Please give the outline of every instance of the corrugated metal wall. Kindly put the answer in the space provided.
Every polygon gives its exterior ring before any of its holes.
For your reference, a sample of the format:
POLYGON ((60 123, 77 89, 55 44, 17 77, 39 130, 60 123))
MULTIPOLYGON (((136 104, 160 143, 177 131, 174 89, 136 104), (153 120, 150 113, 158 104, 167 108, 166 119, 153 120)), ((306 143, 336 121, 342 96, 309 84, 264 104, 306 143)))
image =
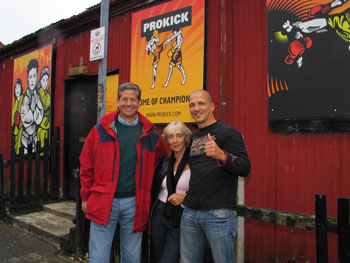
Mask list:
MULTIPOLYGON (((63 125, 63 120, 64 104, 61 103, 64 101, 64 80, 68 79, 68 69, 74 67, 81 65, 88 66, 89 75, 98 75, 98 61, 89 61, 90 30, 95 28, 91 28, 77 33, 66 38, 59 38, 57 45, 56 88, 56 94, 57 102, 55 105, 55 110, 58 114, 55 114, 55 121, 61 125, 63 125)), ((121 16, 112 18, 109 25, 109 32, 107 70, 108 72, 118 70, 120 75, 120 82, 124 82, 129 80, 130 70, 130 39, 131 19, 130 12, 121 16)))
MULTIPOLYGON (((84 31, 78 32, 67 37, 58 39, 57 46, 56 78, 55 107, 55 125, 62 127, 64 127, 64 106, 65 82, 68 78, 68 69, 74 67, 81 65, 88 66, 89 75, 98 75, 98 61, 89 62, 90 46, 90 30, 97 27, 93 27, 84 31)), ((119 70, 120 77, 119 81, 121 83, 129 80, 130 70, 130 39, 131 17, 129 13, 122 16, 115 17, 110 20, 109 31, 107 72, 119 70)), ((63 151, 61 157, 62 162, 61 167, 63 167, 63 151)), ((64 133, 62 134, 61 139, 63 140, 64 133)))
MULTIPOLYGON (((268 103, 266 83, 267 73, 267 32, 265 0, 207 0, 206 64, 205 82, 207 90, 211 93, 216 104, 216 117, 236 127, 244 135, 248 152, 252 163, 252 172, 245 182, 245 203, 250 206, 314 214, 314 194, 319 193, 326 194, 328 199, 328 216, 336 217, 336 197, 341 196, 349 196, 350 174, 349 156, 350 152, 350 133, 272 133, 268 126, 268 103)), ((294 253, 301 262, 315 262, 315 232, 299 230, 246 219, 245 230, 245 257, 248 262, 269 262, 276 257, 283 259, 292 258, 294 253)), ((91 28, 84 28, 84 31, 73 33, 68 37, 57 39, 56 81, 55 94, 55 113, 54 126, 64 127, 64 107, 65 81, 68 77, 68 68, 80 65, 88 65, 89 74, 98 74, 98 62, 89 62, 89 41, 91 28)), ((119 70, 120 82, 128 81, 130 76, 130 46, 131 12, 110 18, 109 32, 108 71, 119 70)), ((1 84, 6 83, 11 87, 13 63, 11 58, 1 62, 0 76, 1 84)), ((10 134, 11 113, 7 109, 1 119, 0 124, 6 134, 10 134)), ((330 235, 329 250, 330 262, 336 262, 336 235, 330 235)), ((10 109, 11 90, 0 95, 0 103, 10 109)), ((9 136, 0 136, 1 149, 9 149, 9 136)))
MULTIPOLYGON (((338 196, 350 196, 350 167, 349 163, 350 147, 350 133, 272 133, 268 126, 268 101, 266 89, 267 67, 267 33, 266 0, 249 1, 243 0, 230 1, 215 1, 217 5, 221 5, 220 17, 227 22, 219 21, 208 15, 208 29, 213 24, 219 29, 227 29, 225 37, 226 43, 220 43, 225 48, 221 57, 224 61, 223 98, 227 101, 227 106, 223 106, 223 120, 234 125, 244 134, 249 155, 252 162, 252 173, 245 181, 246 205, 294 212, 314 214, 314 195, 320 193, 327 195, 328 216, 336 217, 337 201, 338 196)), ((292 259, 293 255, 297 255, 298 262, 316 262, 316 256, 315 231, 306 231, 259 222, 255 220, 246 220, 245 252, 246 260, 250 262, 269 262, 276 257, 280 259, 292 259)), ((337 252, 336 235, 329 233, 329 262, 337 262, 337 252)), ((207 57, 217 57, 217 54, 208 50, 207 57)))
POLYGON ((0 86, 1 90, 0 95, 0 104, 2 108, 2 113, 0 119, 1 136, 0 137, 0 154, 3 154, 3 159, 8 160, 10 156, 11 139, 12 109, 13 87, 12 88, 13 76, 12 72, 13 70, 13 58, 9 58, 4 60, 0 61, 0 86), (7 151, 4 149, 8 149, 7 151))
POLYGON ((120 83, 124 82, 129 81, 130 77, 130 67, 131 45, 131 13, 127 13, 122 16, 115 17, 111 20, 109 29, 110 35, 109 45, 110 45, 109 51, 108 64, 108 70, 111 71, 118 69, 119 71, 120 83))

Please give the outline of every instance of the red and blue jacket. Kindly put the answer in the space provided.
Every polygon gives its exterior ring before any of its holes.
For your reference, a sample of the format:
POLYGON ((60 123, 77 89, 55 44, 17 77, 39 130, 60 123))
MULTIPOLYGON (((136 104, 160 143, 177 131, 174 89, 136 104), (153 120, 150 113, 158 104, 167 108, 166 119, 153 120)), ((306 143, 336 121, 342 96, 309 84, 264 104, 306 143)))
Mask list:
MULTIPOLYGON (((117 186, 120 161, 120 155, 119 144, 115 130, 115 121, 120 111, 115 111, 102 117, 98 124, 92 128, 87 138, 79 159, 80 163, 80 174, 81 188, 80 192, 82 201, 87 201, 86 218, 99 224, 107 226, 109 221, 115 191, 117 186)), ((136 199, 135 210, 134 227, 133 232, 145 231, 148 220, 151 198, 151 191, 154 169, 160 158, 167 155, 167 150, 162 138, 158 135, 153 124, 146 118, 142 114, 138 113, 138 117, 142 127, 142 133, 136 145, 137 155, 137 161, 135 173, 135 180, 136 186, 135 195, 136 199)))

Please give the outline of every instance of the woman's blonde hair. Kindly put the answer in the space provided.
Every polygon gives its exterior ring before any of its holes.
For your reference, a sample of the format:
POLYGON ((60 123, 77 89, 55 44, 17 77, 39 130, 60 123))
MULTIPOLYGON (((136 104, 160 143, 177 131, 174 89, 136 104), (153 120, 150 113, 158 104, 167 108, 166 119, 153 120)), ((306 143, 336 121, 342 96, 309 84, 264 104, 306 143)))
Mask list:
POLYGON ((169 135, 170 134, 177 130, 178 130, 183 133, 188 141, 189 143, 189 139, 192 133, 188 128, 182 121, 176 120, 174 121, 173 121, 166 126, 163 131, 162 137, 163 137, 165 141, 169 135))

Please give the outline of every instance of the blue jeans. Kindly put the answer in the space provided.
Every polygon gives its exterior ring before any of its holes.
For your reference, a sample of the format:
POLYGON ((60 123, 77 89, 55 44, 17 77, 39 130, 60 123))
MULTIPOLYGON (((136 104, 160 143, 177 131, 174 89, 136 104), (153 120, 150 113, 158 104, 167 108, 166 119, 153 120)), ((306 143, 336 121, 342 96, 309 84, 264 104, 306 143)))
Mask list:
POLYGON ((206 240, 209 242, 213 259, 217 263, 235 263, 234 252, 235 238, 237 234, 237 211, 225 209, 202 211, 194 210, 186 208, 182 214, 180 230, 180 263, 198 263, 203 262, 204 252, 205 252, 206 240))
POLYGON ((172 221, 163 216, 165 204, 158 199, 152 212, 151 227, 151 238, 153 247, 152 247, 155 257, 156 263, 178 263, 180 254, 180 228, 172 228, 172 221))
POLYGON ((112 209, 107 227, 95 223, 91 221, 90 233, 89 250, 90 263, 110 263, 110 252, 116 227, 119 220, 120 228, 121 263, 133 263, 140 262, 142 236, 142 232, 133 233, 134 218, 135 212, 135 197, 130 198, 114 198, 113 201, 112 209))

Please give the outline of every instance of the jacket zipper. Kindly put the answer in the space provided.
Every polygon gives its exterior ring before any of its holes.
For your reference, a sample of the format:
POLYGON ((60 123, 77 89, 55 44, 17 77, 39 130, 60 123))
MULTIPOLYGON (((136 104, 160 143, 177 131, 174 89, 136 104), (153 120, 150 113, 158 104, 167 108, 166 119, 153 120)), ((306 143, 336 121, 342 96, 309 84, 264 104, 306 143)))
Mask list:
MULTIPOLYGON (((139 189, 143 188, 142 187, 142 177, 143 173, 142 175, 143 167, 143 153, 142 144, 140 141, 141 145, 141 159, 140 170, 140 174, 139 189)), ((141 141, 142 137, 144 137, 144 135, 149 134, 153 129, 153 127, 152 127, 146 132, 142 132, 144 133, 140 136, 139 140, 141 141)))
POLYGON ((143 150, 141 145, 141 157, 140 172, 140 178, 139 189, 141 189, 142 183, 142 177, 143 163, 143 150))
POLYGON ((114 156, 113 167, 112 178, 112 182, 114 182, 115 169, 116 161, 116 150, 115 148, 114 156))

